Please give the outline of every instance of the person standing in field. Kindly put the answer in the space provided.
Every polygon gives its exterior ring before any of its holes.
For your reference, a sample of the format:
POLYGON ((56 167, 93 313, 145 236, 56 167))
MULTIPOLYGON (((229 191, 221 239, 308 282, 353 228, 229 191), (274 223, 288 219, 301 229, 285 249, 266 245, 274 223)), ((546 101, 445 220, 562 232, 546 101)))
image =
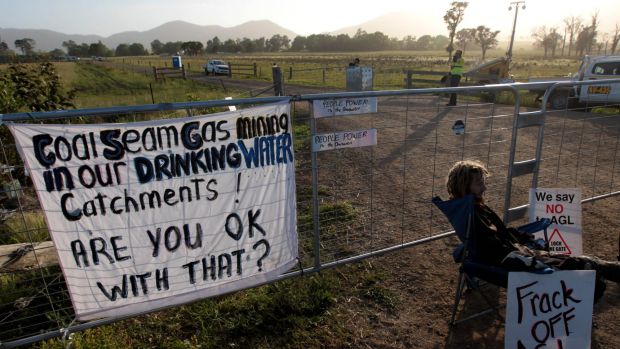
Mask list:
MULTIPOLYGON (((460 80, 463 73, 464 64, 464 60, 462 57, 462 50, 457 50, 454 55, 451 61, 451 67, 449 75, 449 87, 455 87, 459 86, 460 80)), ((451 93, 450 100, 447 106, 456 106, 457 98, 456 93, 451 93)))

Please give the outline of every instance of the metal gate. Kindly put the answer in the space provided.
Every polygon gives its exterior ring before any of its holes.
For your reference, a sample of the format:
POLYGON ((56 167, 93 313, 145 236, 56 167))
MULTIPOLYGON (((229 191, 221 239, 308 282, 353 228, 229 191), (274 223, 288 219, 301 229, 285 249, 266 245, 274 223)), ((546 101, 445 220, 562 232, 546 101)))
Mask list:
MULTIPOLYGON (((483 160, 495 177, 487 192, 487 200, 491 206, 503 211, 506 222, 523 220, 527 209, 527 192, 530 187, 581 187, 584 203, 620 193, 618 146, 620 130, 620 110, 618 104, 607 103, 595 113, 569 109, 547 112, 545 103, 554 90, 569 83, 547 83, 541 110, 523 108, 521 99, 529 84, 409 90, 358 92, 163 104, 2 115, 2 122, 53 122, 74 123, 127 122, 210 113, 231 105, 250 106, 282 101, 292 102, 296 168, 300 266, 279 278, 290 278, 410 247, 452 235, 447 222, 433 207, 430 200, 435 195, 446 195, 444 177, 454 161, 465 159, 483 160), (369 114, 313 118, 313 101, 376 96, 378 103, 378 112, 369 114), (377 131, 377 145, 373 146, 313 152, 311 146, 315 135, 370 129, 377 131), (459 106, 446 108, 446 93, 459 93, 459 106)), ((1 175, 3 188, 0 239, 0 347, 15 347, 118 321, 123 318, 108 318, 81 323, 75 321, 65 284, 35 196, 14 146, 3 137, 1 175)))

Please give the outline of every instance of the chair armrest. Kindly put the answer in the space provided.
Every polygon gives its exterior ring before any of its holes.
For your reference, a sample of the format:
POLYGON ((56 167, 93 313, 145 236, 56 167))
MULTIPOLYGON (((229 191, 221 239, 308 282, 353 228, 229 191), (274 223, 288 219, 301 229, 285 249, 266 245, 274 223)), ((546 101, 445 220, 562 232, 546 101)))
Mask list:
MULTIPOLYGON (((476 277, 485 281, 504 288, 507 288, 509 272, 513 271, 506 268, 480 263, 468 261, 464 261, 461 267, 463 272, 471 276, 476 277)), ((550 274, 554 272, 553 268, 543 268, 545 269, 526 271, 537 274, 550 274)))
POLYGON ((546 229, 551 223, 551 220, 547 218, 542 218, 542 219, 517 227, 517 230, 526 233, 532 234, 539 231, 546 229))

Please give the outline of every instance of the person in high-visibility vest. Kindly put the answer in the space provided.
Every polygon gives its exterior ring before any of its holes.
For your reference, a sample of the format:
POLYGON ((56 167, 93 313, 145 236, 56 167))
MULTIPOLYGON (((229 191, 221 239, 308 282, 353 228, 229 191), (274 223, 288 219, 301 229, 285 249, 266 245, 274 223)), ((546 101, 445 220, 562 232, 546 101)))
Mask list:
MULTIPOLYGON (((463 73, 464 64, 464 60, 462 57, 462 50, 457 50, 454 55, 451 62, 451 67, 449 79, 450 87, 456 87, 459 85, 461 77, 463 73)), ((456 93, 451 93, 450 100, 447 106, 456 106, 457 97, 456 93)))

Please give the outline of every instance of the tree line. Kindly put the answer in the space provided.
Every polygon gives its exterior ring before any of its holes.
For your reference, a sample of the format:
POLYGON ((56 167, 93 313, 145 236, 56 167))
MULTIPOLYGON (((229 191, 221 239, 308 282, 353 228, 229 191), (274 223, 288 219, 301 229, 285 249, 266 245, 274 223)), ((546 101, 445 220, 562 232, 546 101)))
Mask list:
MULTIPOLYGON (((380 31, 369 33, 359 28, 353 36, 346 34, 333 35, 327 34, 314 34, 307 36, 297 36, 292 40, 285 35, 276 34, 269 38, 262 37, 257 39, 244 38, 221 40, 217 36, 203 43, 199 41, 179 41, 162 43, 159 39, 150 42, 150 51, 140 43, 120 44, 114 49, 110 49, 100 41, 88 44, 84 43, 78 44, 71 40, 62 43, 67 55, 79 57, 141 56, 151 54, 176 54, 197 55, 213 53, 244 53, 289 51, 294 52, 348 52, 398 50, 412 50, 421 51, 446 49, 449 58, 455 49, 466 50, 473 47, 480 48, 483 60, 488 50, 498 46, 497 36, 501 32, 482 25, 472 28, 458 29, 468 6, 468 1, 452 1, 443 18, 447 31, 447 35, 424 35, 419 37, 407 36, 401 39, 390 37, 380 31)), ((579 17, 572 16, 564 19, 564 31, 562 35, 557 27, 539 27, 532 34, 536 45, 543 48, 545 56, 555 57, 557 51, 561 49, 561 56, 577 55, 591 54, 598 50, 599 55, 603 50, 612 54, 616 52, 620 39, 620 27, 617 23, 613 33, 600 33, 599 27, 598 12, 592 16, 590 23, 586 23, 579 17)), ((33 39, 25 38, 14 41, 15 46, 24 55, 34 55, 36 43, 33 39)), ((7 44, 0 39, 0 56, 12 53, 7 44)), ((52 56, 65 56, 65 51, 58 48, 47 53, 52 56)))
MULTIPOLYGON (((137 56, 151 54, 173 54, 200 55, 206 53, 237 53, 276 52, 286 51, 295 52, 353 52, 395 50, 415 50, 419 51, 434 50, 447 50, 450 56, 455 44, 465 51, 466 47, 475 44, 482 49, 483 60, 487 50, 496 46, 498 31, 493 31, 484 26, 456 31, 463 18, 468 2, 452 2, 450 8, 443 17, 448 29, 448 36, 440 35, 423 35, 418 38, 409 35, 401 39, 391 37, 379 31, 372 33, 359 29, 352 37, 347 34, 332 35, 328 34, 314 34, 307 36, 297 36, 292 40, 285 35, 277 34, 268 39, 264 37, 253 39, 248 38, 220 40, 217 36, 207 41, 205 46, 201 41, 180 41, 163 43, 159 40, 152 41, 150 45, 150 52, 139 43, 117 45, 115 50, 107 48, 101 41, 89 44, 84 43, 78 44, 71 40, 62 43, 68 55, 80 57, 95 56, 103 57, 116 56, 137 56)), ((33 54, 35 44, 34 40, 26 38, 21 40, 16 40, 15 45, 24 55, 33 54)), ((49 53, 55 55, 61 55, 62 50, 57 49, 49 53)))
MULTIPOLYGON (((263 37, 256 39, 247 38, 220 40, 217 36, 207 41, 206 45, 198 41, 186 41, 162 42, 158 40, 151 41, 149 50, 139 43, 125 44, 120 44, 114 49, 110 49, 100 41, 93 43, 77 43, 72 40, 62 42, 62 49, 58 48, 46 53, 52 56, 100 57, 123 56, 138 56, 152 54, 176 54, 197 55, 213 53, 237 53, 280 52, 284 51, 297 52, 342 52, 365 51, 398 50, 442 50, 448 44, 448 38, 443 35, 432 36, 424 35, 419 37, 407 36, 402 39, 391 38, 381 32, 367 33, 361 29, 352 37, 346 34, 335 35, 321 34, 315 34, 308 36, 297 36, 292 41, 285 35, 277 34, 268 39, 263 37)), ((22 55, 30 55, 43 54, 35 51, 36 43, 33 39, 25 38, 15 41, 15 45, 22 55)), ((0 42, 0 55, 11 53, 6 42, 0 42)))
POLYGON ((557 26, 550 27, 544 26, 537 27, 532 33, 536 46, 543 48, 545 58, 549 55, 553 58, 558 54, 563 57, 567 56, 569 57, 574 55, 579 57, 585 54, 601 53, 608 54, 614 54, 619 50, 620 36, 620 25, 616 22, 614 31, 607 33, 601 33, 598 12, 596 12, 590 17, 590 22, 585 22, 580 16, 572 16, 564 18, 562 30, 557 26))
MULTIPOLYGON (((574 55, 578 57, 588 54, 615 54, 619 48, 620 40, 620 26, 617 22, 612 32, 600 33, 600 22, 598 18, 598 12, 594 12, 588 24, 580 16, 571 16, 564 19, 563 36, 558 26, 552 27, 542 26, 535 29, 532 33, 532 37, 535 41, 534 45, 543 48, 545 59, 549 55, 556 58, 556 53, 561 50, 560 55, 570 57, 574 55)), ((482 59, 484 59, 487 50, 497 45, 496 37, 500 31, 493 31, 483 26, 479 26, 475 28, 468 28, 457 31, 458 26, 462 22, 468 2, 453 1, 443 17, 448 29, 449 44, 445 47, 450 57, 455 46, 465 51, 469 43, 475 43, 482 49, 482 59)))

